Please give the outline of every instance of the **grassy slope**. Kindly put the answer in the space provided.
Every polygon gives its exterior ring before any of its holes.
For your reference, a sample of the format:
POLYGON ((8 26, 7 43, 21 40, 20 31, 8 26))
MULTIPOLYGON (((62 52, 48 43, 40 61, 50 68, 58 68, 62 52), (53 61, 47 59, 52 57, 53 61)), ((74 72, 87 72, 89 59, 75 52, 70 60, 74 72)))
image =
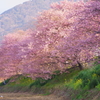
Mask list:
MULTIPOLYGON (((7 85, 3 85, 1 82, 0 92, 30 92, 39 93, 43 95, 48 95, 52 93, 54 93, 60 96, 62 96, 62 95, 70 100, 100 100, 99 97, 100 99, 100 82, 98 81, 97 82, 99 83, 94 86, 90 84, 92 84, 96 84, 94 82, 95 80, 93 79, 97 79, 99 80, 100 79, 99 76, 97 78, 93 72, 97 73, 96 74, 96 75, 100 73, 100 65, 98 65, 98 68, 92 69, 92 72, 91 69, 87 70, 84 70, 80 72, 79 70, 71 70, 69 74, 65 73, 59 74, 55 76, 53 76, 53 78, 49 80, 41 80, 43 79, 32 80, 31 78, 25 77, 21 75, 19 75, 9 78, 11 79, 6 80, 7 85), (88 77, 89 76, 89 81, 91 78, 91 83, 87 84, 83 86, 84 82, 84 77, 88 77), (92 86, 93 86, 92 88, 88 88, 90 85, 92 86), (90 78, 90 75, 91 77, 93 73, 94 76, 90 78), (81 78, 82 82, 79 81, 81 78), (74 79, 73 77, 74 75, 74 79), (97 70, 99 71, 96 71, 97 70), (89 73, 86 73, 87 72, 89 73), (92 82, 93 80, 93 83, 92 82)), ((88 78, 85 78, 85 81, 88 80, 88 78)))

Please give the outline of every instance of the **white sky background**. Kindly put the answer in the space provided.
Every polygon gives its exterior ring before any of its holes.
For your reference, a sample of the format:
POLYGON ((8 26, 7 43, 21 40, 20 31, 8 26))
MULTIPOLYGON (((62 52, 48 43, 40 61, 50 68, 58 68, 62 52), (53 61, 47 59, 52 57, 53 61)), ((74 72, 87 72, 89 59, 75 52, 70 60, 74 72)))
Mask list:
POLYGON ((19 4, 23 4, 21 3, 28 1, 30 0, 0 0, 0 14, 9 9, 19 4))

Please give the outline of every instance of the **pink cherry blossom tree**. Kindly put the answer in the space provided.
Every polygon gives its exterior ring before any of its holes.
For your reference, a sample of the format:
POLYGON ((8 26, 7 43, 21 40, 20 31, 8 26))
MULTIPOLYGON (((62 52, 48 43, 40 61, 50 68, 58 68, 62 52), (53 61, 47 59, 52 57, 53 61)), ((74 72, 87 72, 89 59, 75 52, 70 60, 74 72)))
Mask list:
POLYGON ((8 34, 5 38, 2 44, 0 51, 0 67, 1 65, 0 70, 4 72, 6 76, 9 76, 17 74, 24 74, 34 78, 41 77, 46 79, 51 78, 51 75, 55 72, 53 71, 59 70, 62 72, 66 71, 69 67, 74 67, 78 66, 81 70, 83 67, 84 63, 88 63, 90 61, 94 59, 94 56, 100 55, 100 5, 100 1, 90 1, 85 3, 83 2, 77 2, 69 1, 63 0, 65 1, 60 2, 60 4, 56 3, 52 4, 50 9, 41 13, 41 15, 37 17, 37 20, 36 29, 32 30, 22 31, 17 32, 13 34, 8 34))

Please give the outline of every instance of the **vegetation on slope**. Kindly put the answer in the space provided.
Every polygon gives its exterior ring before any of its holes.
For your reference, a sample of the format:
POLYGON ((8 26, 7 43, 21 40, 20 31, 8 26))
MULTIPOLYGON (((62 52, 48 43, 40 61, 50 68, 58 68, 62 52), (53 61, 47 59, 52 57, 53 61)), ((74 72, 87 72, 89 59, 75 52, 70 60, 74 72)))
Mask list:
POLYGON ((99 100, 100 96, 99 97, 100 91, 100 64, 99 64, 95 66, 90 69, 86 69, 82 71, 77 75, 70 80, 70 82, 66 83, 66 86, 71 89, 75 91, 77 91, 73 93, 76 93, 72 96, 73 98, 73 100, 83 100, 81 99, 88 100, 99 100))
POLYGON ((37 80, 32 80, 31 78, 23 76, 24 75, 17 75, 10 78, 6 80, 7 85, 3 85, 3 83, 0 83, 0 92, 30 92, 44 95, 48 95, 52 93, 55 93, 60 96, 64 96, 65 98, 69 98, 69 100, 99 100, 100 96, 99 97, 100 91, 100 64, 99 64, 90 69, 86 69, 81 71, 79 70, 75 70, 71 69, 69 73, 65 73, 54 75, 53 74, 52 79, 45 80, 40 78, 35 79, 37 80))

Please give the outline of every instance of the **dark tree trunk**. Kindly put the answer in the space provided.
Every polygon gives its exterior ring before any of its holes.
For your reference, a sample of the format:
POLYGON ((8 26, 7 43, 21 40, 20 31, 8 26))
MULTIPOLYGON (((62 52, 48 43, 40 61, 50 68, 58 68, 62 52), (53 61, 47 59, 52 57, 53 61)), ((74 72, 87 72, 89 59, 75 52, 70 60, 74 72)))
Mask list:
POLYGON ((78 66, 76 67, 79 67, 80 70, 83 70, 83 67, 81 63, 77 61, 78 66))

